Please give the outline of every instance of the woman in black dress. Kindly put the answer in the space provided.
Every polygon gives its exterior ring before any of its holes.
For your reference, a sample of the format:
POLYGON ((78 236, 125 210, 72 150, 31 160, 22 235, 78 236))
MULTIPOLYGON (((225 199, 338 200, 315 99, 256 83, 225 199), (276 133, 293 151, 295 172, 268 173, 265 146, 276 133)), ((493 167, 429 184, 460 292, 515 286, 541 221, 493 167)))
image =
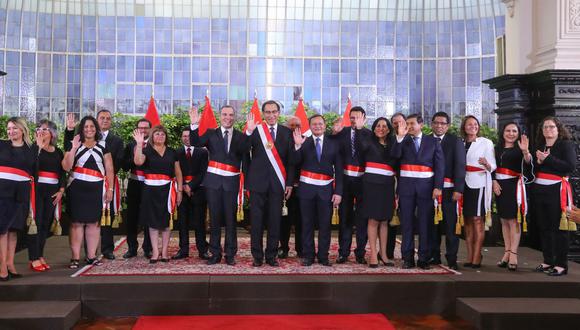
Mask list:
POLYGON ((361 129, 365 123, 362 116, 356 119, 356 139, 358 147, 365 160, 365 172, 362 179, 363 187, 362 217, 369 219, 367 229, 370 251, 369 267, 374 268, 378 267, 379 261, 386 265, 392 266, 392 262, 386 262, 387 258, 386 248, 388 229, 388 221, 392 218, 394 205, 395 169, 396 161, 389 156, 392 144, 389 133, 393 130, 387 118, 381 117, 375 120, 371 128, 372 135, 363 135, 361 129), (379 236, 379 254, 376 247, 377 236, 379 236))
POLYGON ((520 135, 520 129, 516 123, 512 122, 505 125, 499 136, 499 141, 495 149, 495 156, 497 164, 496 170, 492 173, 493 183, 493 190, 496 197, 497 212, 501 220, 502 226, 502 231, 505 247, 505 252, 503 258, 496 264, 501 268, 507 268, 512 271, 517 270, 517 253, 521 235, 520 224, 516 219, 523 219, 527 211, 524 170, 524 163, 531 163, 531 155, 528 149, 529 145, 529 141, 526 135, 520 135))
POLYGON ((70 239, 71 243, 72 256, 69 268, 74 269, 79 267, 80 252, 84 234, 86 235, 87 255, 86 264, 102 265, 101 261, 95 257, 100 239, 100 221, 104 210, 112 199, 114 174, 112 158, 110 153, 104 145, 98 124, 95 118, 91 116, 86 116, 80 121, 78 134, 74 138, 71 144, 71 149, 66 152, 62 164, 63 169, 69 173, 69 182, 67 190, 67 211, 71 219, 70 239))
POLYGON ((30 202, 33 183, 36 166, 38 145, 31 145, 28 126, 23 118, 11 117, 7 123, 7 130, 8 140, 0 140, 0 281, 6 281, 12 278, 18 278, 22 276, 15 270, 14 258, 17 241, 17 232, 25 228, 27 215, 34 216, 30 202))
POLYGON ((174 149, 167 146, 167 130, 162 126, 156 126, 151 130, 148 144, 143 150, 144 138, 143 133, 137 130, 134 131, 133 136, 136 142, 134 157, 135 165, 142 166, 145 173, 145 179, 142 194, 140 213, 140 218, 149 229, 152 249, 151 265, 159 260, 163 262, 169 262, 168 249, 170 234, 170 226, 171 218, 177 207, 181 202, 182 194, 182 175, 177 155, 174 149), (162 246, 161 259, 159 255, 158 239, 160 230, 162 234, 162 246))
POLYGON ((61 164, 63 157, 62 151, 56 147, 57 137, 57 128, 54 123, 46 119, 40 121, 36 129, 37 137, 37 141, 43 146, 38 154, 38 166, 36 178, 35 197, 36 208, 35 221, 37 232, 36 234, 28 234, 27 244, 30 264, 30 268, 34 271, 40 272, 51 269, 44 258, 44 247, 49 230, 55 216, 56 205, 60 204, 64 192, 65 182, 65 176, 61 164))
POLYGON ((573 203, 571 187, 567 177, 574 171, 577 159, 575 146, 568 131, 556 117, 545 117, 538 127, 538 135, 536 139, 536 150, 534 154, 535 175, 536 179, 533 186, 533 193, 534 217, 539 223, 542 241, 543 261, 535 270, 539 272, 544 272, 551 276, 559 276, 567 274, 567 257, 569 245, 569 230, 576 230, 576 226, 566 218, 566 212, 571 209, 573 203))

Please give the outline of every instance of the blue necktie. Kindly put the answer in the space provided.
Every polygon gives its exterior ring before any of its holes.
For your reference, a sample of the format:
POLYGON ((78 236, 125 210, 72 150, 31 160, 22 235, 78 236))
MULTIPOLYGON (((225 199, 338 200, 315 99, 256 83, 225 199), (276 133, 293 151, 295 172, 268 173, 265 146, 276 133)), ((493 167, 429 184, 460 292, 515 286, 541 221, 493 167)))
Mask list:
POLYGON ((351 135, 351 154, 352 158, 354 158, 356 153, 355 146, 355 132, 352 128, 351 135))
POLYGON ((270 128, 270 133, 273 141, 275 141, 275 131, 273 126, 271 127, 270 128))
POLYGON ((317 158, 317 159, 320 163, 321 155, 321 151, 320 138, 316 138, 316 142, 315 146, 317 158))
POLYGON ((416 151, 417 152, 419 151, 420 145, 419 141, 419 137, 413 137, 413 139, 416 151))
POLYGON ((229 153, 228 146, 228 141, 229 131, 227 130, 225 130, 223 136, 224 142, 224 146, 226 154, 229 153))

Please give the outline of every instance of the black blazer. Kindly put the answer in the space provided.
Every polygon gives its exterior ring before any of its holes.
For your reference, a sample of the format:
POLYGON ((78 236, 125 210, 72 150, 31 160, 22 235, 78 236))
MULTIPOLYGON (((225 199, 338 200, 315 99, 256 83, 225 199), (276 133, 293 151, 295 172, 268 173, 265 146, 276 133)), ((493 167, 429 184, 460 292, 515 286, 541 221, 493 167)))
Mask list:
MULTIPOLYGON (((231 165, 239 168, 241 167, 242 159, 247 152, 249 152, 250 145, 248 136, 234 129, 232 134, 229 151, 227 155, 224 146, 224 140, 221 132, 221 128, 215 129, 208 129, 204 135, 200 137, 197 129, 190 131, 190 141, 192 146, 199 147, 206 147, 209 153, 209 160, 231 165)), ((240 175, 226 177, 207 172, 203 180, 203 185, 207 188, 217 189, 221 187, 226 191, 238 191, 240 175)))
POLYGON ((391 151, 391 156, 399 160, 401 168, 404 165, 419 165, 433 168, 434 176, 428 179, 418 178, 400 177, 397 188, 399 195, 418 195, 422 198, 431 198, 432 192, 434 188, 443 189, 443 182, 445 170, 444 156, 439 142, 434 137, 423 134, 420 147, 417 153, 413 140, 409 134, 399 143, 395 143, 391 151))
MULTIPOLYGON (((364 159, 363 154, 360 150, 356 150, 356 152, 353 158, 352 154, 351 137, 352 127, 344 127, 338 134, 331 136, 330 135, 331 139, 339 141, 340 149, 343 159, 343 165, 364 166, 364 159)), ((368 128, 364 127, 363 128, 355 132, 355 148, 359 149, 357 141, 358 138, 366 139, 371 137, 372 133, 368 128)))
POLYGON ((445 160, 445 178, 449 178, 453 181, 454 185, 453 191, 456 192, 463 193, 465 184, 466 164, 466 153, 463 141, 453 134, 446 133, 441 143, 441 148, 442 148, 445 160))
POLYGON ((300 182, 298 188, 298 197, 307 199, 319 196, 321 199, 330 200, 333 194, 342 195, 343 183, 343 162, 340 150, 340 146, 336 139, 332 139, 325 135, 323 141, 321 158, 320 163, 316 156, 315 144, 313 136, 307 138, 299 150, 294 154, 293 161, 295 165, 300 166, 300 169, 334 177, 334 188, 332 183, 325 186, 318 186, 300 182))
MULTIPOLYGON (((110 151, 112 157, 115 173, 116 175, 122 167, 123 169, 124 157, 124 145, 123 141, 119 136, 114 135, 110 130, 105 140, 105 144, 106 148, 110 151)), ((65 150, 70 150, 72 146, 72 141, 75 135, 75 131, 65 129, 65 133, 64 142, 65 150)))
POLYGON ((199 188, 202 182, 204 176, 207 170, 208 162, 208 154, 206 148, 193 147, 191 158, 188 160, 186 156, 185 147, 181 147, 177 149, 177 157, 179 161, 182 172, 183 177, 190 175, 194 177, 188 184, 192 191, 194 191, 199 188))
MULTIPOLYGON (((269 187, 273 188, 277 191, 283 191, 279 180, 267 155, 265 146, 261 139, 257 127, 249 137, 251 146, 251 155, 246 178, 245 185, 247 190, 259 192, 267 192, 269 187)), ((291 187, 293 183, 295 174, 294 166, 289 163, 291 155, 295 151, 292 131, 286 127, 278 124, 274 144, 285 168, 286 174, 285 187, 291 187)))

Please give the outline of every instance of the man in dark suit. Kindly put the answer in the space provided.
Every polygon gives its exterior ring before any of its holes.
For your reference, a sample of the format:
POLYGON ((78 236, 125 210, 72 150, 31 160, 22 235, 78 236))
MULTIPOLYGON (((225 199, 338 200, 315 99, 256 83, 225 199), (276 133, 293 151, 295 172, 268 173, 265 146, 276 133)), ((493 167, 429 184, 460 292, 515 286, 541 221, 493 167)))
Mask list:
MULTIPOLYGON (((251 237, 251 250, 253 258, 253 267, 262 267, 264 256, 267 264, 273 267, 280 266, 276 259, 278 244, 280 236, 280 226, 283 200, 289 198, 293 188, 293 169, 287 165, 294 146, 291 130, 277 123, 280 112, 280 106, 276 101, 270 100, 263 103, 262 108, 262 114, 265 122, 247 127, 246 134, 250 137, 251 149, 251 158, 245 183, 246 189, 250 191, 251 237), (263 247, 263 234, 265 224, 268 228, 267 243, 265 253, 263 247)), ((250 120, 254 121, 253 114, 250 120)))
MULTIPOLYGON (((387 235, 387 245, 386 247, 387 257, 390 262, 394 261, 394 253, 396 245, 397 235, 400 225, 391 225, 389 220, 389 227, 387 235)), ((391 118, 391 122, 393 126, 395 133, 400 125, 406 125, 406 116, 400 112, 396 112, 391 118)))
POLYGON ((319 230, 318 237, 318 250, 317 257, 319 263, 325 266, 332 266, 328 258, 331 235, 331 224, 332 208, 340 205, 343 186, 343 166, 339 143, 324 134, 326 127, 323 116, 317 114, 310 117, 309 123, 312 133, 311 137, 306 138, 301 135, 300 129, 296 129, 293 135, 296 152, 292 162, 300 167, 300 182, 297 192, 299 200, 302 219, 303 266, 311 266, 314 261, 315 252, 314 235, 315 222, 317 222, 319 230))
MULTIPOLYGON (((302 232, 301 227, 301 217, 299 205, 299 200, 295 192, 299 184, 300 170, 299 168, 292 166, 293 170, 293 193, 287 198, 286 203, 288 214, 282 217, 280 235, 280 246, 278 252, 278 259, 284 259, 288 257, 289 249, 289 243, 292 226, 294 226, 295 248, 298 258, 302 258, 302 245, 301 236, 302 232)), ((286 126, 293 132, 296 128, 300 129, 301 123, 299 118, 295 116, 287 116, 286 126)))
MULTIPOLYGON (((108 189, 113 189, 114 195, 113 201, 109 204, 110 210, 110 216, 112 220, 120 210, 120 203, 115 203, 115 201, 120 201, 120 196, 119 181, 117 176, 118 172, 122 167, 123 157, 123 151, 124 145, 122 139, 109 131, 112 125, 112 115, 110 111, 106 109, 99 110, 96 117, 102 136, 101 141, 105 141, 105 147, 110 151, 113 161, 115 176, 115 186, 108 189)), ((101 252, 106 259, 115 260, 114 251, 114 244, 113 231, 111 226, 101 226, 101 252)), ((67 117, 67 128, 65 131, 65 140, 67 144, 74 139, 74 129, 76 125, 74 121, 74 115, 67 117), (72 118, 72 124, 68 122, 72 118)))
MULTIPOLYGON (((361 154, 356 149, 356 137, 355 132, 352 128, 355 124, 355 120, 359 117, 364 118, 366 114, 364 109, 359 106, 355 106, 350 111, 350 117, 351 127, 345 127, 337 134, 332 137, 340 143, 341 152, 344 168, 343 174, 344 186, 342 200, 339 209, 340 226, 339 229, 339 255, 336 261, 339 265, 347 261, 351 251, 353 227, 356 227, 356 241, 357 245, 355 251, 356 262, 360 264, 366 264, 365 256, 367 239, 367 220, 361 216, 358 205, 362 205, 362 176, 364 173, 364 160, 361 154)), ((359 137, 370 137, 371 131, 367 128, 363 127, 359 132, 359 137)))
POLYGON ((179 252, 171 258, 175 260, 182 259, 189 257, 189 230, 192 225, 195 231, 196 245, 199 257, 204 260, 209 260, 208 247, 208 243, 206 240, 205 217, 206 204, 205 191, 201 183, 206 172, 208 164, 208 156, 206 148, 196 148, 191 146, 190 141, 190 127, 182 131, 181 139, 183 144, 177 151, 177 155, 180 165, 182 171, 184 196, 178 210, 179 248, 179 252))
MULTIPOLYGON (((200 115, 194 106, 190 111, 191 130, 190 137, 191 145, 198 147, 206 147, 209 153, 209 159, 208 168, 202 182, 206 189, 206 193, 210 214, 210 251, 212 255, 208 261, 209 266, 220 262, 222 257, 221 236, 221 225, 225 224, 226 229, 225 244, 226 263, 231 266, 235 265, 235 257, 237 250, 236 218, 237 198, 240 181, 240 167, 244 156, 249 150, 250 145, 248 136, 234 129, 235 112, 233 106, 227 105, 220 108, 220 127, 216 129, 209 129, 200 137, 198 133, 200 115)), ((247 127, 255 126, 254 120, 247 127)))
MULTIPOLYGON (((122 257, 126 259, 137 256, 138 246, 137 235, 138 237, 140 223, 139 218, 141 199, 141 195, 144 182, 144 173, 141 167, 134 164, 134 151, 136 143, 133 139, 125 148, 123 160, 123 168, 128 174, 128 184, 126 194, 127 209, 126 212, 127 217, 126 221, 127 239, 128 250, 122 257)), ((136 129, 144 135, 145 141, 147 141, 151 127, 151 122, 144 118, 138 120, 136 129)), ((148 228, 145 227, 143 231, 144 237, 142 247, 145 257, 150 258, 152 249, 148 228)))
POLYGON ((397 130, 397 140, 391 152, 391 156, 400 160, 400 179, 397 187, 399 198, 401 227, 402 233, 402 244, 403 268, 407 269, 415 267, 414 256, 414 232, 419 233, 419 249, 417 266, 423 269, 429 269, 430 250, 429 245, 429 231, 433 229, 434 215, 434 200, 442 193, 444 173, 444 156, 440 145, 434 137, 423 135, 421 131, 423 124, 423 120, 420 114, 413 114, 407 117, 406 125, 400 125, 397 130), (413 224, 415 209, 417 210, 417 224, 413 224))
POLYGON ((441 145, 445 160, 445 173, 442 200, 442 205, 443 221, 435 226, 435 230, 431 231, 432 235, 431 248, 432 252, 430 264, 441 264, 440 250, 441 240, 441 235, 445 233, 446 251, 446 257, 448 265, 451 269, 457 270, 457 253, 459 245, 459 238, 455 233, 455 228, 457 220, 457 213, 456 211, 457 203, 461 198, 463 193, 465 182, 466 153, 463 142, 455 135, 447 132, 450 124, 450 118, 448 114, 444 112, 436 112, 432 118, 431 127, 435 138, 441 145))

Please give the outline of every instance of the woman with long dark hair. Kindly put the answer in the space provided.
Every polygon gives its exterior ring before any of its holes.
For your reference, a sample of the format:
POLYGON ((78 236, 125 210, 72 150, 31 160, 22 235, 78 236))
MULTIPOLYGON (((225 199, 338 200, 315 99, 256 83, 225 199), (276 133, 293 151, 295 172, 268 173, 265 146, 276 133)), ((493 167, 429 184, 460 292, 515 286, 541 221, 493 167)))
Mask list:
POLYGON ((360 116, 356 122, 356 140, 358 144, 357 149, 362 153, 365 160, 365 172, 362 179, 363 200, 362 205, 362 216, 368 219, 367 231, 370 248, 370 254, 369 267, 374 268, 378 267, 379 263, 393 267, 393 262, 388 262, 386 249, 388 229, 388 221, 393 217, 395 185, 396 161, 389 156, 392 145, 391 134, 393 129, 388 119, 381 117, 376 119, 371 127, 372 135, 363 135, 364 118, 360 116), (379 246, 378 253, 376 247, 377 235, 379 239, 379 246))
POLYGON ((496 168, 496 164, 493 144, 491 140, 480 136, 480 122, 475 116, 469 115, 462 120, 460 132, 464 139, 466 152, 466 173, 465 184, 463 199, 463 213, 464 219, 465 237, 467 249, 467 262, 462 266, 466 267, 481 268, 482 256, 481 252, 485 234, 486 223, 484 221, 485 217, 490 217, 491 208, 492 186, 491 174, 496 168))
POLYGON ((113 191, 114 169, 111 155, 101 139, 99 126, 95 118, 91 116, 84 116, 79 124, 78 133, 73 139, 70 150, 66 151, 62 164, 63 169, 69 173, 69 182, 67 190, 67 211, 71 219, 70 237, 72 256, 69 268, 78 269, 83 236, 86 240, 87 249, 86 264, 102 265, 96 254, 100 238, 100 223, 106 215, 107 206, 112 199, 113 191))
POLYGON ((149 230, 152 249, 152 256, 149 262, 154 265, 157 261, 169 262, 168 249, 172 219, 177 206, 181 203, 182 195, 182 173, 176 151, 168 145, 168 137, 167 130, 162 126, 155 126, 151 131, 147 146, 143 149, 144 137, 142 132, 135 130, 133 136, 136 142, 134 157, 135 166, 142 166, 145 178, 142 194, 140 213, 140 217, 149 230), (160 231, 162 240, 161 258, 158 244, 160 231))
POLYGON ((44 246, 52 223, 55 218, 55 211, 57 206, 59 206, 65 189, 65 174, 62 167, 63 152, 56 146, 57 140, 57 126, 51 121, 44 119, 38 123, 36 130, 36 139, 43 147, 39 150, 38 157, 38 166, 36 174, 35 200, 36 206, 36 211, 35 222, 37 229, 37 233, 28 233, 27 244, 30 264, 30 268, 34 271, 41 272, 50 269, 44 257, 44 246))
MULTIPOLYGON (((0 140, 0 281, 5 281, 23 276, 15 270, 14 259, 17 242, 17 232, 25 229, 27 216, 34 217, 31 192, 34 184, 34 177, 36 168, 38 145, 32 145, 27 124, 23 118, 13 117, 7 121, 7 130, 8 140, 0 140)), ((37 144, 41 143, 37 138, 37 144)))
POLYGON ((571 209, 573 203, 572 192, 568 177, 575 168, 577 156, 574 144, 568 131, 557 118, 549 116, 542 120, 538 128, 538 133, 536 141, 537 146, 534 153, 535 179, 532 196, 534 204, 535 218, 539 223, 542 241, 543 261, 535 270, 539 272, 544 272, 551 276, 557 276, 566 275, 568 270, 567 259, 569 244, 569 230, 575 230, 576 226, 567 219, 566 212, 571 209))
POLYGON ((497 169, 492 173, 493 183, 493 190, 496 196, 496 200, 497 212, 500 218, 502 226, 502 231, 505 247, 504 257, 496 264, 501 268, 507 268, 512 271, 517 270, 517 254, 521 235, 520 224, 522 220, 525 222, 527 207, 524 172, 524 163, 529 164, 532 158, 528 149, 529 145, 529 141, 527 136, 522 134, 519 126, 515 122, 510 122, 505 125, 499 134, 499 141, 495 149, 495 155, 497 163, 497 169))

